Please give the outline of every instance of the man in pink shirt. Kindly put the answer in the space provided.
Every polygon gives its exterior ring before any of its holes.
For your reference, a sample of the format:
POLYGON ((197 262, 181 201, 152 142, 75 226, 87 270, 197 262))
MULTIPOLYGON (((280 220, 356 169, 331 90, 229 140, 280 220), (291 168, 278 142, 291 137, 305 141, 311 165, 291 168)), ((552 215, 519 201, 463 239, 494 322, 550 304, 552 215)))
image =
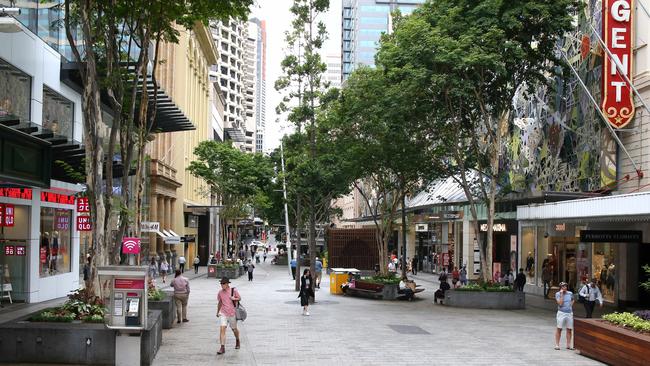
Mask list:
POLYGON ((239 332, 237 328, 236 313, 236 303, 241 300, 241 298, 238 292, 235 288, 230 288, 229 284, 230 282, 227 277, 223 277, 220 282, 222 290, 219 291, 217 296, 218 302, 217 316, 220 320, 220 342, 221 346, 219 351, 216 353, 221 354, 225 353, 226 328, 229 325, 235 335, 236 341, 235 349, 239 349, 240 345, 239 332))

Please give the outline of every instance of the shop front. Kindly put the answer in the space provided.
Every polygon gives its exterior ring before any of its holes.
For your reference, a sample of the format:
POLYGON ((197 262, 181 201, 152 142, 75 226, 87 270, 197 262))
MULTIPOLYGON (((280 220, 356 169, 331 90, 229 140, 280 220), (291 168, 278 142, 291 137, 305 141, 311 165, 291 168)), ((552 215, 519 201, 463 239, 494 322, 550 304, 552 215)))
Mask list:
POLYGON ((415 215, 411 221, 415 224, 415 246, 414 254, 417 258, 419 271, 432 272, 438 272, 445 268, 450 271, 462 261, 463 255, 463 248, 462 244, 463 232, 463 211, 442 211, 434 213, 415 215))
POLYGON ((11 297, 12 301, 39 302, 64 296, 79 287, 79 236, 73 223, 76 219, 75 204, 76 195, 79 190, 78 186, 53 180, 51 189, 8 187, 0 187, 0 216, 2 220, 0 227, 0 263, 3 300, 11 297))
POLYGON ((650 233, 650 225, 647 221, 650 209, 650 193, 602 197, 531 206, 520 206, 518 210, 521 244, 520 266, 525 269, 527 279, 526 292, 540 295, 544 295, 544 283, 547 279, 551 295, 557 290, 560 282, 567 282, 571 291, 578 291, 589 278, 595 279, 602 292, 605 302, 618 306, 637 305, 650 306, 650 298, 639 289, 639 283, 645 280, 642 267, 650 262, 650 244, 644 243, 650 233))
MULTIPOLYGON (((507 274, 510 270, 514 275, 517 270, 516 266, 517 250, 517 222, 513 220, 495 220, 493 224, 492 268, 493 281, 498 281, 502 274, 507 274)), ((481 241, 483 242, 487 240, 487 234, 488 228, 487 221, 479 221, 479 226, 481 241)))

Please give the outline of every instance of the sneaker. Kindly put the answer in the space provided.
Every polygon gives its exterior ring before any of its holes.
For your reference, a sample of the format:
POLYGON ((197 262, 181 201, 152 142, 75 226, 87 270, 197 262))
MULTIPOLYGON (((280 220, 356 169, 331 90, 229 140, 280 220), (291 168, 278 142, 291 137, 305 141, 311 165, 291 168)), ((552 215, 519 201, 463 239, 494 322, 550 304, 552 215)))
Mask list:
POLYGON ((309 312, 305 312, 304 316, 305 315, 306 316, 310 316, 310 313, 309 312))
POLYGON ((183 319, 182 322, 189 322, 189 320, 187 319, 183 319))

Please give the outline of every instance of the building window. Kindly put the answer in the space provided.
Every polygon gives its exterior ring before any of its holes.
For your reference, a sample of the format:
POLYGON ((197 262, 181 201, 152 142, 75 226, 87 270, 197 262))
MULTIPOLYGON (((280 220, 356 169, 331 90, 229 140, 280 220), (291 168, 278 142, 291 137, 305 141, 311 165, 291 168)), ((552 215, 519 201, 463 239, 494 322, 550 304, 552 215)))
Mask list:
POLYGON ((593 243, 592 268, 592 273, 597 280, 603 296, 604 300, 610 302, 614 302, 616 298, 616 294, 619 272, 616 266, 618 259, 615 244, 609 243, 593 243))
POLYGON ((362 12, 379 13, 384 13, 386 14, 390 12, 390 9, 388 5, 362 5, 360 8, 362 12))
POLYGON ((31 82, 31 78, 27 75, 0 58, 0 120, 18 119, 22 122, 27 122, 30 118, 31 82))
POLYGON ((531 284, 535 284, 535 270, 536 254, 535 249, 536 227, 523 227, 522 230, 521 248, 522 252, 521 259, 520 268, 524 268, 527 281, 527 283, 531 284))
POLYGON ((51 131, 56 135, 63 135, 72 141, 73 135, 74 111, 72 102, 58 94, 48 87, 44 86, 43 93, 43 128, 51 131))
POLYGON ((47 277, 64 273, 69 273, 71 270, 71 264, 72 210, 42 207, 40 218, 40 250, 39 254, 40 272, 40 277, 47 277))
POLYGON ((363 24, 375 24, 388 25, 388 17, 386 16, 382 16, 380 17, 361 17, 360 21, 362 25, 363 24))
POLYGON ((361 47, 365 47, 374 48, 377 46, 377 42, 372 40, 365 40, 359 42, 360 46, 361 47))

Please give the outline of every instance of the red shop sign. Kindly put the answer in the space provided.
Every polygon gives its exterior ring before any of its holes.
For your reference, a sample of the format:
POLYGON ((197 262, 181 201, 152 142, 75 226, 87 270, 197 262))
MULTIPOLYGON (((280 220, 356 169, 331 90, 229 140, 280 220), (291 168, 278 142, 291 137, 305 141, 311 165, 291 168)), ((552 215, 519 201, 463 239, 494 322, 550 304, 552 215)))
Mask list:
POLYGON ((4 226, 4 204, 0 204, 0 227, 4 226))
POLYGON ((2 221, 2 225, 6 227, 14 227, 15 209, 14 205, 10 204, 5 204, 4 207, 4 218, 2 221))
POLYGON ((612 53, 612 58, 604 51, 603 74, 603 96, 601 108, 609 123, 615 128, 622 128, 629 124, 634 116, 635 106, 631 87, 622 76, 616 63, 631 82, 632 80, 634 29, 634 0, 603 0, 603 39, 607 48, 612 53))
POLYGON ((91 231, 92 227, 91 218, 90 216, 77 216, 77 231, 91 231))
POLYGON ((82 197, 77 199, 77 212, 79 213, 83 213, 83 212, 87 213, 91 212, 90 211, 89 201, 87 197, 82 197))
POLYGON ((16 246, 16 255, 21 256, 25 256, 26 254, 26 246, 16 246))
POLYGON ((41 201, 44 202, 54 203, 58 204, 73 205, 75 204, 75 196, 73 195, 58 194, 58 193, 43 191, 45 192, 41 192, 41 201))
POLYGON ((15 246, 11 245, 5 245, 4 250, 4 255, 7 256, 14 256, 16 252, 15 246))
POLYGON ((117 289, 144 289, 144 279, 115 279, 114 282, 114 288, 117 289))

